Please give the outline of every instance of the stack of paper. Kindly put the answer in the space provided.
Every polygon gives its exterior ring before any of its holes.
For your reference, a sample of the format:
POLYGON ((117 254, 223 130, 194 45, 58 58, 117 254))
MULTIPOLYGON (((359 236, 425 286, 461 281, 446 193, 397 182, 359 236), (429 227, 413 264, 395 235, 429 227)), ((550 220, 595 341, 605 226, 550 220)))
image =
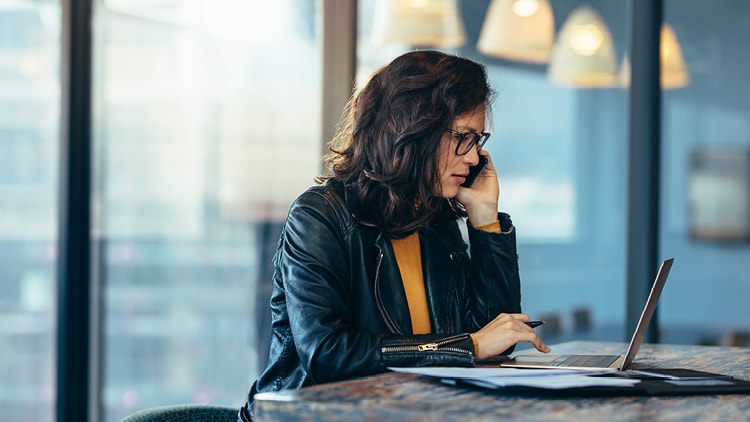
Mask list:
POLYGON ((444 379, 463 380, 477 385, 494 388, 501 387, 527 387, 547 389, 561 389, 583 387, 599 387, 604 386, 625 387, 635 385, 641 380, 615 376, 611 377, 591 376, 611 373, 611 371, 585 371, 565 369, 556 370, 544 369, 531 369, 488 367, 463 368, 459 367, 422 367, 418 368, 396 367, 390 367, 392 371, 424 375, 444 379))

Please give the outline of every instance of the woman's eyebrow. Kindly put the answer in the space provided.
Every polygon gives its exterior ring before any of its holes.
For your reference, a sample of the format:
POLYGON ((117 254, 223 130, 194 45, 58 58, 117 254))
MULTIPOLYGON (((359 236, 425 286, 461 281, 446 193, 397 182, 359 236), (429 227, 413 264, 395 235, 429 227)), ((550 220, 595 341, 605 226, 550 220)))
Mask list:
POLYGON ((457 126, 455 130, 465 133, 466 132, 479 133, 484 131, 477 130, 474 128, 469 126, 463 125, 465 126, 457 126))

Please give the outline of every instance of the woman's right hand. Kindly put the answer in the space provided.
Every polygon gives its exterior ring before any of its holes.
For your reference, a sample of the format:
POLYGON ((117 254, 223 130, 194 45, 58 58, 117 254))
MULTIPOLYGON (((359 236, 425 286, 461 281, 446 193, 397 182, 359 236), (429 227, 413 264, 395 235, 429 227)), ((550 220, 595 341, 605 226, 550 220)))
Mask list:
POLYGON ((529 316, 525 314, 508 314, 502 313, 478 331, 472 334, 478 346, 477 355, 477 359, 485 359, 500 354, 512 346, 519 342, 530 342, 538 351, 546 353, 551 350, 540 338, 526 322, 530 320, 529 316))

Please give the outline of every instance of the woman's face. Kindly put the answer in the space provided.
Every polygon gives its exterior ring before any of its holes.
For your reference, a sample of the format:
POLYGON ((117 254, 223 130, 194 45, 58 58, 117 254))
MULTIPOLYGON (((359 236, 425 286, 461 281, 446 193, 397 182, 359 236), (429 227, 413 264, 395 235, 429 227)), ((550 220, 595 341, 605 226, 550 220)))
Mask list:
MULTIPOLYGON (((443 136, 440 147, 439 156, 439 167, 440 177, 439 196, 445 198, 452 198, 457 195, 461 185, 469 173, 469 167, 478 164, 479 160, 478 148, 474 146, 466 155, 456 155, 456 148, 458 141, 458 136, 446 131, 443 136)), ((471 112, 456 117, 449 128, 457 132, 464 133, 468 132, 479 133, 485 131, 485 106, 479 106, 471 112)))

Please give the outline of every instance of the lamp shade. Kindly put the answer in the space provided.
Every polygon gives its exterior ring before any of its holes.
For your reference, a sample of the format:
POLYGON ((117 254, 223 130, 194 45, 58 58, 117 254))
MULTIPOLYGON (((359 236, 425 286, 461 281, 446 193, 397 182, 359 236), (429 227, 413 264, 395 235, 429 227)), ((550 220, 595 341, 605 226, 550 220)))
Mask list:
MULTIPOLYGON (((661 28, 660 37, 660 85, 662 89, 672 89, 684 87, 689 83, 689 73, 677 38, 673 30, 669 24, 664 23, 661 28)), ((628 87, 630 84, 631 72, 630 62, 626 54, 623 59, 620 71, 620 79, 622 87, 628 87)))
POLYGON ((373 24, 372 41, 378 44, 399 44, 413 46, 458 47, 464 44, 466 39, 464 25, 455 0, 377 0, 375 7, 375 15, 373 24))
POLYGON ((477 46, 478 50, 485 55, 513 60, 537 63, 547 63, 554 40, 554 17, 549 0, 492 0, 483 24, 477 46))
POLYGON ((689 82, 689 75, 679 42, 671 26, 665 23, 661 29, 660 53, 661 67, 661 84, 663 88, 677 88, 686 86, 689 82))
POLYGON ((618 81, 616 57, 609 29, 599 15, 591 8, 587 6, 581 6, 572 12, 564 24, 553 47, 548 73, 552 81, 559 84, 582 88, 603 87, 611 87, 616 86, 618 81))

